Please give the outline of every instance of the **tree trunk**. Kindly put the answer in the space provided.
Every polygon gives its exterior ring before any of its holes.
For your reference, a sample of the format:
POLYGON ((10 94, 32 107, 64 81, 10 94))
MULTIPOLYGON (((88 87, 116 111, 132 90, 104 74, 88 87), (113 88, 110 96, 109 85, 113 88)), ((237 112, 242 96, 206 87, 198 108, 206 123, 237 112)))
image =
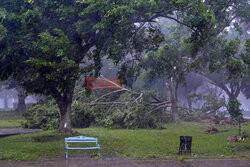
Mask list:
POLYGON ((238 120, 239 128, 239 136, 241 136, 241 118, 239 116, 238 120))
POLYGON ((25 90, 21 87, 18 87, 17 90, 18 94, 18 98, 17 111, 21 112, 26 110, 25 98, 26 98, 25 90))
POLYGON ((178 112, 178 107, 177 105, 178 101, 177 96, 177 92, 178 86, 175 80, 176 79, 171 78, 170 89, 171 106, 172 116, 172 121, 175 122, 179 122, 180 120, 178 112))
POLYGON ((66 132, 73 133, 71 122, 71 109, 72 101, 73 97, 74 85, 62 96, 58 96, 56 99, 60 112, 60 116, 59 131, 62 132, 66 132))
POLYGON ((234 100, 236 100, 238 96, 239 95, 233 95, 235 94, 232 93, 228 94, 229 98, 229 101, 234 100))
POLYGON ((71 102, 65 101, 59 101, 58 104, 60 111, 60 118, 59 131, 64 132, 68 132, 72 133, 73 131, 72 132, 71 119, 71 102))
POLYGON ((4 109, 8 109, 8 97, 7 92, 4 96, 4 109))
POLYGON ((189 112, 190 115, 192 112, 192 101, 190 97, 189 96, 188 94, 187 97, 187 101, 189 112))

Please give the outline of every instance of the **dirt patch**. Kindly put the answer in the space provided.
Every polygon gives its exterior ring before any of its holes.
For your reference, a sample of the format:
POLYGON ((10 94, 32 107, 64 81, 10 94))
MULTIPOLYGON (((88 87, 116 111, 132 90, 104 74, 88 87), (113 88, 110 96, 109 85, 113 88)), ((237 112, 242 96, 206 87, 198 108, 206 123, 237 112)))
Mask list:
POLYGON ((214 134, 219 132, 219 130, 217 128, 213 127, 209 127, 206 131, 205 129, 205 133, 208 134, 214 134))

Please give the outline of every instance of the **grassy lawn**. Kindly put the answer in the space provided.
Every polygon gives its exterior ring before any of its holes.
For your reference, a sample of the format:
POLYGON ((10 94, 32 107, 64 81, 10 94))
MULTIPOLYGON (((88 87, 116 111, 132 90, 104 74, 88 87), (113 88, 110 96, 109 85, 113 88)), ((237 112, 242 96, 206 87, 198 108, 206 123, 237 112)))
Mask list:
MULTIPOLYGON (((126 158, 158 158, 179 157, 178 153, 179 139, 179 135, 188 135, 193 136, 192 157, 202 157, 207 156, 211 157, 238 156, 250 157, 250 138, 243 142, 235 143, 228 143, 227 140, 228 136, 237 134, 237 128, 230 126, 222 126, 216 127, 223 132, 211 135, 204 134, 204 130, 208 127, 204 124, 194 123, 183 123, 179 124, 169 124, 165 125, 166 129, 158 130, 140 129, 142 130, 109 129, 93 127, 84 129, 74 129, 83 135, 95 137, 98 137, 101 147, 101 154, 104 156, 116 156, 126 158)), ((0 138, 0 160, 34 160, 41 159, 45 156, 63 156, 65 151, 64 146, 64 134, 49 132, 44 132, 44 133, 20 135, 3 138, 0 138)), ((93 155, 96 151, 70 151, 70 155, 75 154, 88 154, 93 155)), ((250 136, 250 123, 244 125, 243 129, 250 136)))
POLYGON ((16 128, 21 126, 21 121, 23 120, 22 116, 19 116, 21 115, 14 112, 10 112, 12 111, 8 112, 0 112, 0 128, 16 128))

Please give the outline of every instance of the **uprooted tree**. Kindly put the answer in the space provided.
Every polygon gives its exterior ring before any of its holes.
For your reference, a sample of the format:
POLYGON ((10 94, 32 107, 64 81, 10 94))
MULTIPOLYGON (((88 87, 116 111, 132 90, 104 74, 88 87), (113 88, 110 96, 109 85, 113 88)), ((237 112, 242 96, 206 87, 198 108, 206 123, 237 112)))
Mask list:
POLYGON ((56 99, 60 112, 60 131, 72 132, 70 115, 71 111, 71 105, 76 81, 80 75, 86 77, 92 75, 98 75, 101 67, 101 57, 107 55, 118 63, 126 54, 131 53, 141 52, 147 49, 155 48, 162 39, 159 31, 149 23, 155 22, 157 18, 164 17, 173 20, 191 29, 192 34, 190 40, 194 53, 198 51, 199 47, 202 47, 210 37, 217 34, 229 24, 235 16, 243 15, 244 12, 239 12, 239 8, 244 11, 246 2, 242 0, 236 3, 233 1, 226 1, 221 2, 193 0, 191 1, 180 1, 173 0, 169 1, 155 0, 128 0, 124 1, 116 0, 107 1, 99 0, 94 1, 88 0, 84 1, 70 0, 5 0, 0 2, 0 79, 6 79, 11 76, 21 84, 28 92, 49 95, 56 99), (181 14, 179 19, 174 15, 178 10, 181 14))

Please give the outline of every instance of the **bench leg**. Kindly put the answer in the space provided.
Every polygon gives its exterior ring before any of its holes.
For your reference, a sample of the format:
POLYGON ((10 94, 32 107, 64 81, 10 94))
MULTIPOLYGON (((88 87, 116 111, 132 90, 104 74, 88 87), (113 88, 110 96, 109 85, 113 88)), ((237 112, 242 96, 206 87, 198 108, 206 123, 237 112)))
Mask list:
POLYGON ((177 154, 182 155, 182 150, 180 146, 179 149, 179 153, 177 154))
POLYGON ((98 149, 97 154, 99 156, 101 156, 100 151, 100 149, 98 149))
MULTIPOLYGON (((97 155, 100 156, 100 149, 97 149, 97 155)), ((101 146, 97 143, 96 142, 96 147, 100 147, 101 146)))
POLYGON ((68 150, 66 150, 65 154, 65 158, 68 159, 68 150))
POLYGON ((65 157, 67 160, 68 156, 68 144, 66 142, 65 147, 66 151, 65 152, 65 157))

